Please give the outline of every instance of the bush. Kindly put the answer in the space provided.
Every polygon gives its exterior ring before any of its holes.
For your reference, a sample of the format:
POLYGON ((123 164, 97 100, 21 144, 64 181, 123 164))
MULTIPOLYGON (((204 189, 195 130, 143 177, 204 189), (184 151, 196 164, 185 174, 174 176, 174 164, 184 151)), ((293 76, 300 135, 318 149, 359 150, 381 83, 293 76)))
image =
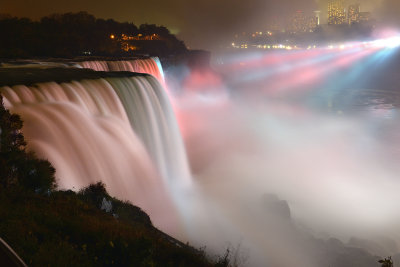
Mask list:
POLYGON ((391 257, 389 255, 389 257, 382 260, 377 261, 382 264, 380 265, 383 267, 393 267, 394 265, 394 264, 391 257))
POLYGON ((91 204, 101 209, 104 200, 111 202, 112 208, 111 212, 120 220, 127 221, 133 221, 140 222, 147 225, 152 225, 150 218, 147 214, 138 207, 133 205, 128 202, 124 202, 112 197, 107 193, 105 184, 101 182, 94 183, 96 184, 91 184, 87 187, 79 191, 79 195, 82 200, 91 204))
POLYGON ((107 192, 105 186, 105 184, 101 182, 97 182, 96 184, 91 184, 87 187, 80 190, 79 194, 83 200, 90 203, 99 208, 100 208, 102 202, 104 197, 107 201, 110 197, 107 192))

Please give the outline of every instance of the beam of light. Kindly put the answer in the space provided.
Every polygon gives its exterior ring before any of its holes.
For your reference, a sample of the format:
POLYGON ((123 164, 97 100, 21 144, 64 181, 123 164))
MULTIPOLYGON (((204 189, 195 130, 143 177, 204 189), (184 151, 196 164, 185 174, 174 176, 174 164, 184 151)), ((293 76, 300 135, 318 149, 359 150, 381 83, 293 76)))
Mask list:
POLYGON ((253 84, 256 89, 261 88, 266 93, 279 94, 286 91, 306 89, 307 84, 310 90, 311 89, 329 77, 344 69, 349 69, 349 72, 344 76, 349 78, 340 79, 339 83, 343 84, 348 81, 355 82, 355 77, 359 77, 358 73, 365 71, 367 67, 374 63, 381 64, 388 60, 397 50, 400 45, 400 35, 386 38, 370 41, 348 43, 333 45, 323 48, 311 50, 301 50, 260 53, 256 53, 251 56, 251 53, 245 53, 246 56, 234 57, 226 61, 227 64, 220 66, 220 70, 230 77, 231 87, 239 87, 244 84, 249 85, 253 84), (355 69, 351 69, 354 65, 371 56, 372 63, 361 65, 355 69))
POLYGON ((292 85, 296 85, 296 81, 302 80, 309 81, 311 77, 319 78, 313 73, 318 73, 320 68, 325 68, 332 65, 332 62, 339 59, 348 57, 352 54, 359 52, 360 48, 354 48, 345 51, 339 50, 331 51, 327 52, 322 50, 317 52, 310 53, 306 50, 304 53, 298 51, 293 57, 293 53, 282 58, 284 59, 279 61, 275 59, 276 64, 271 64, 271 61, 264 61, 267 62, 264 67, 254 63, 248 64, 258 67, 237 71, 233 78, 233 82, 240 84, 263 82, 269 84, 269 88, 277 87, 276 85, 270 86, 280 80, 283 80, 286 85, 292 81, 292 85))
MULTIPOLYGON (((298 68, 288 73, 282 77, 282 81, 279 86, 273 86, 275 91, 279 93, 286 90, 295 90, 299 91, 299 88, 302 86, 309 85, 308 89, 312 87, 316 84, 323 82, 324 78, 325 78, 333 72, 342 69, 347 68, 355 62, 371 54, 373 51, 362 51, 364 52, 349 54, 339 55, 334 59, 327 62, 321 62, 314 64, 310 64, 301 68, 298 68), (288 78, 284 76, 291 76, 288 78)), ((270 92, 268 86, 266 92, 270 92)))
POLYGON ((379 39, 366 44, 369 45, 374 46, 380 48, 396 48, 400 46, 400 36, 396 36, 394 37, 383 39, 379 39))
POLYGON ((269 56, 273 59, 267 59, 263 62, 258 64, 252 63, 247 64, 243 66, 251 66, 256 68, 247 68, 235 70, 240 73, 240 75, 236 75, 233 80, 234 82, 247 83, 253 81, 264 80, 270 77, 284 73, 288 73, 298 68, 302 68, 315 63, 322 62, 330 60, 336 56, 332 53, 308 53, 307 51, 304 53, 298 53, 287 56, 279 54, 269 56), (242 72, 246 71, 246 73, 242 72))
MULTIPOLYGON (((352 96, 347 93, 349 89, 361 88, 358 90, 370 90, 368 89, 360 89, 370 87, 373 83, 374 77, 364 75, 367 73, 373 74, 376 70, 376 68, 384 68, 389 63, 390 55, 395 51, 386 49, 380 49, 378 50, 364 50, 369 52, 366 56, 354 62, 345 72, 337 73, 333 73, 332 76, 325 81, 323 86, 324 90, 320 90, 316 91, 316 98, 312 100, 319 102, 318 105, 332 105, 333 100, 341 96, 346 95, 346 98, 340 98, 343 106, 351 105, 357 95, 357 94, 352 96)), ((385 90, 385 87, 380 89, 385 90)))

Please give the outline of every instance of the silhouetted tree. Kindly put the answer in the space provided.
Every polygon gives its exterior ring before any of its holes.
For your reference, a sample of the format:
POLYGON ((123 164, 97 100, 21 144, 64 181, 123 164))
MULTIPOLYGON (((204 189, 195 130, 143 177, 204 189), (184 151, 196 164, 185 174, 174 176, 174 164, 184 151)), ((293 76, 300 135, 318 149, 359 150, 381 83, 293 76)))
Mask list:
POLYGON ((47 160, 38 159, 32 152, 26 152, 26 143, 22 134, 21 130, 23 123, 19 116, 15 114, 11 114, 4 106, 2 97, 0 94, 0 179, 0 186, 7 188, 17 186, 33 190, 45 191, 54 189, 56 185, 54 176, 55 170, 47 160))
POLYGON ((186 51, 185 45, 179 40, 165 27, 152 24, 145 24, 141 25, 139 30, 133 23, 122 23, 111 20, 98 19, 86 12, 80 12, 76 13, 54 14, 42 18, 38 23, 25 18, 17 18, 6 15, 0 16, 0 35, 3 39, 0 43, 0 57, 7 58, 46 57, 70 57, 81 56, 88 52, 92 55, 107 56, 131 56, 135 53, 158 55, 181 53, 186 51), (162 38, 154 41, 152 40, 134 44, 139 50, 134 52, 130 51, 126 51, 122 49, 122 34, 133 37, 139 34, 150 35, 156 34, 162 38), (112 34, 116 38, 109 38, 112 34))

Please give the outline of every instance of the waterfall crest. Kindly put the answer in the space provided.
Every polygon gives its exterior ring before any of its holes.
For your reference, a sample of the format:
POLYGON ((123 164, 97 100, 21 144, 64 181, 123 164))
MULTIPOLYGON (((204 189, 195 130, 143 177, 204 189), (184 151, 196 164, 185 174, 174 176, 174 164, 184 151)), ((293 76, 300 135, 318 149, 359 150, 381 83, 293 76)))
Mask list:
POLYGON ((152 57, 152 58, 140 59, 128 60, 106 61, 95 61, 97 60, 92 61, 88 61, 76 62, 79 66, 97 71, 125 71, 141 73, 146 73, 152 75, 158 79, 160 83, 164 84, 164 76, 162 66, 158 57, 152 57))

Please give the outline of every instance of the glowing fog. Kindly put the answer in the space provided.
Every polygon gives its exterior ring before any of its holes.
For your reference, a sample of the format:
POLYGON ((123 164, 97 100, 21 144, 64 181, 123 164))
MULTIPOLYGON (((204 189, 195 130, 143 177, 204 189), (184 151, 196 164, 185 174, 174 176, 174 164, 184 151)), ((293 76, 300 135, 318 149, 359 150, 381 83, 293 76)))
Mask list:
MULTIPOLYGON (((168 84, 181 84, 185 89, 177 91, 174 104, 186 146, 194 182, 180 209, 184 215, 187 231, 195 244, 204 245, 221 253, 228 245, 236 254, 232 256, 245 266, 325 266, 339 262, 329 257, 346 257, 332 238, 339 238, 348 247, 363 247, 376 256, 398 254, 400 215, 399 143, 398 108, 400 100, 395 77, 397 46, 387 46, 373 42, 368 44, 355 44, 308 51, 231 53, 217 56, 214 62, 215 71, 203 70, 188 72, 183 76, 171 76, 168 84), (271 210, 271 197, 276 204, 286 200, 291 212, 291 219, 286 218, 284 205, 271 210)), ((340 266, 354 266, 361 263, 355 259, 340 266)), ((375 258, 370 258, 368 263, 361 266, 376 266, 375 258)))

